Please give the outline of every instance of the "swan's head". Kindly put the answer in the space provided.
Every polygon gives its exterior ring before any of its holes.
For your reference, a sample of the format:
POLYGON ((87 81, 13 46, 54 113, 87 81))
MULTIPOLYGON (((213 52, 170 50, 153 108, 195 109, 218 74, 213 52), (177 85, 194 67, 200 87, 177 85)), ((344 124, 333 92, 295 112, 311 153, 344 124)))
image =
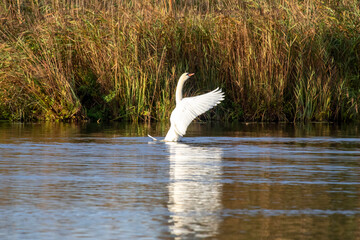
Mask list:
POLYGON ((190 77, 194 75, 194 73, 183 73, 180 78, 179 81, 183 81, 184 82, 190 78, 190 77))

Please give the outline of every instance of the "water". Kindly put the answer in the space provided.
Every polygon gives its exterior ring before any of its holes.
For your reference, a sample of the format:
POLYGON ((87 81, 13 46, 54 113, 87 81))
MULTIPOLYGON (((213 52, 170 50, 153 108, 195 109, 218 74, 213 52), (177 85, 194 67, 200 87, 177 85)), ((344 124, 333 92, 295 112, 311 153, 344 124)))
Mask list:
POLYGON ((229 239, 360 239, 360 146, 359 129, 357 125, 340 126, 325 124, 294 125, 288 124, 240 124, 236 125, 192 124, 185 139, 180 143, 151 142, 146 136, 147 132, 155 136, 165 135, 167 126, 159 125, 99 124, 18 124, 0 123, 0 239, 229 239))

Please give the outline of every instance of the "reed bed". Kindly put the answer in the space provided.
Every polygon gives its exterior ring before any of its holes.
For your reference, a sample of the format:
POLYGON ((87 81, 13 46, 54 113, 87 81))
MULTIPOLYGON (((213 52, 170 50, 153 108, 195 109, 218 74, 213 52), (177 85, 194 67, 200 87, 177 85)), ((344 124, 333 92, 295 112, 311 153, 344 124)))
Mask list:
POLYGON ((184 1, 162 0, 105 1, 95 0, 19 0, 15 1, 3 0, 0 7, 0 118, 17 121, 42 120, 107 120, 158 121, 168 119, 175 102, 174 93, 178 77, 185 71, 196 73, 194 78, 185 86, 186 95, 202 93, 219 86, 225 91, 226 101, 203 117, 209 119, 247 121, 350 121, 359 120, 360 86, 360 7, 356 0, 328 1, 304 0, 228 0, 208 1, 188 0, 184 1))

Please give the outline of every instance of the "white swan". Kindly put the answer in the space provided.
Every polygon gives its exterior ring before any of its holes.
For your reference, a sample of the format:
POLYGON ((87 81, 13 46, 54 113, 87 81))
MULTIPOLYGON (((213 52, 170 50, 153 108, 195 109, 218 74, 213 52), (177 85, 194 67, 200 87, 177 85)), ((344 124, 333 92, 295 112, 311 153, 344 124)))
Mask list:
MULTIPOLYGON (((183 84, 195 73, 183 73, 179 79, 176 90, 176 106, 171 114, 170 119, 171 126, 164 140, 168 142, 175 142, 180 140, 182 136, 184 136, 189 125, 196 117, 204 113, 218 104, 224 99, 224 93, 218 88, 208 93, 202 95, 191 97, 183 98, 182 94, 183 84)), ((155 140, 158 140, 149 135, 148 136, 155 140)))

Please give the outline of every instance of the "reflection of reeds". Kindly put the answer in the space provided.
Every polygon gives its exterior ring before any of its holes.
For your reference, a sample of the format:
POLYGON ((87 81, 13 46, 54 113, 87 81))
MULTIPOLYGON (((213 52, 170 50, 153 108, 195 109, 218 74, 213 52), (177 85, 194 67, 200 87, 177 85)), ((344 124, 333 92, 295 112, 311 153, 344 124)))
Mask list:
POLYGON ((225 90, 227 98, 223 108, 216 109, 224 119, 255 120, 288 120, 292 121, 323 120, 350 120, 359 118, 360 88, 359 82, 360 70, 359 6, 355 0, 327 3, 319 1, 268 1, 252 0, 239 2, 234 0, 210 1, 119 1, 82 0, 72 1, 41 0, 37 1, 4 1, 0 5, 0 98, 0 118, 15 119, 80 119, 86 117, 97 119, 162 120, 168 118, 174 103, 174 90, 178 76, 185 71, 196 71, 196 79, 186 88, 209 90, 219 85, 225 90))

